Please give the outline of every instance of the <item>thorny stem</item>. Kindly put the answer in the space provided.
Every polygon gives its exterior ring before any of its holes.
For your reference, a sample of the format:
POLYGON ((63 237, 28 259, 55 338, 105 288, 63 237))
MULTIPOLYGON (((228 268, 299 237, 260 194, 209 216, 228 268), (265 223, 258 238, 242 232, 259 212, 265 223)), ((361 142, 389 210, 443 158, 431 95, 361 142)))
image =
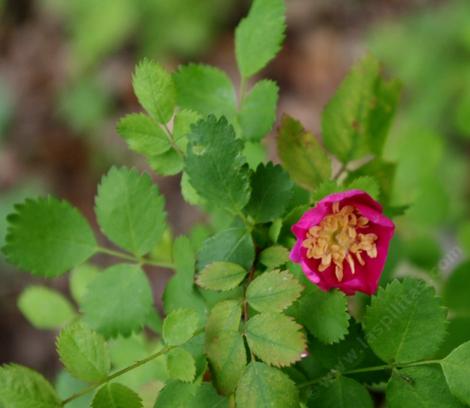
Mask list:
MULTIPOLYGON (((423 361, 400 364, 388 364, 376 366, 368 367, 361 368, 342 372, 339 372, 340 375, 347 375, 378 371, 393 370, 392 369, 413 367, 417 366, 435 364, 440 364, 442 360, 425 360, 423 361)), ((332 371, 324 376, 316 379, 299 384, 298 389, 303 388, 319 383, 323 381, 327 378, 331 376, 332 371)))
POLYGON ((144 258, 140 259, 132 255, 122 252, 103 247, 97 247, 98 252, 136 263, 171 269, 173 269, 176 267, 172 263, 156 261, 154 260, 144 258))

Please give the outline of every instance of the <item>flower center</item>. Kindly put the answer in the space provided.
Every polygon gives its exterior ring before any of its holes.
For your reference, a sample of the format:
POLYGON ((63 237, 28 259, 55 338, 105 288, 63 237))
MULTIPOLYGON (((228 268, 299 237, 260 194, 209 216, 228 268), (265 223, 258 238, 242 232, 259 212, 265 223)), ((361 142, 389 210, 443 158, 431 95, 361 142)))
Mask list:
POLYGON ((357 209, 350 205, 347 205, 340 209, 338 201, 332 204, 332 213, 324 217, 319 225, 311 227, 307 233, 306 238, 303 242, 303 247, 307 249, 307 258, 321 260, 318 270, 322 272, 327 269, 330 265, 334 264, 336 277, 340 283, 344 275, 344 264, 345 260, 349 264, 352 274, 355 274, 355 261, 364 266, 363 251, 371 258, 377 258, 377 252, 376 242, 378 238, 376 234, 370 233, 359 233, 360 230, 368 227, 369 221, 366 217, 361 216, 357 209))

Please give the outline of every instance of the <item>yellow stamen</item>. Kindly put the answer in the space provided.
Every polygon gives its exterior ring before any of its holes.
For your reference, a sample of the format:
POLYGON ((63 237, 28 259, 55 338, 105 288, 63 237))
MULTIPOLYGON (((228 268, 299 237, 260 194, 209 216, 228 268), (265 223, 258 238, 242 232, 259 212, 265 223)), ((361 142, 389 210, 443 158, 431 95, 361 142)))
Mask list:
POLYGON ((360 265, 365 266, 365 261, 362 255, 364 251, 369 258, 377 258, 377 252, 376 242, 378 238, 376 234, 370 233, 363 234, 357 231, 369 227, 369 220, 365 217, 361 216, 357 209, 350 205, 346 205, 340 209, 340 203, 335 201, 332 205, 332 213, 324 217, 320 224, 310 228, 302 245, 307 249, 307 257, 311 259, 317 259, 321 260, 318 268, 320 272, 324 271, 334 263, 335 269, 335 275, 340 283, 344 277, 344 262, 347 262, 352 274, 356 273, 355 262, 355 258, 360 265))

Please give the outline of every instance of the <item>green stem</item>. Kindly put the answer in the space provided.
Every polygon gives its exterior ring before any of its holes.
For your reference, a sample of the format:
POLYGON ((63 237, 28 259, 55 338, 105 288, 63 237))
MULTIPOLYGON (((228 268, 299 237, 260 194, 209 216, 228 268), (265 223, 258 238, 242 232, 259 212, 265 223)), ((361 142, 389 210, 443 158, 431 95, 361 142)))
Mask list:
POLYGON ((97 247, 97 252, 101 253, 119 258, 125 260, 137 263, 142 264, 150 265, 164 268, 173 269, 175 268, 173 264, 166 262, 162 262, 144 258, 140 259, 132 255, 122 252, 103 247, 97 247))
POLYGON ((167 346, 161 350, 143 359, 136 362, 131 365, 124 368, 114 373, 102 380, 98 382, 67 398, 61 402, 61 406, 64 406, 70 402, 87 394, 95 389, 116 378, 147 363, 175 348, 175 346, 167 346))
POLYGON ((240 81, 239 96, 239 105, 238 107, 240 111, 240 109, 244 99, 246 91, 246 78, 242 76, 240 81))
POLYGON ((176 143, 174 139, 174 135, 173 134, 168 127, 167 124, 163 124, 164 129, 170 144, 182 159, 184 159, 185 155, 184 153, 179 147, 176 143))
POLYGON ((340 168, 337 173, 333 176, 333 180, 335 180, 335 181, 339 179, 343 173, 347 171, 347 163, 342 163, 341 167, 340 168))

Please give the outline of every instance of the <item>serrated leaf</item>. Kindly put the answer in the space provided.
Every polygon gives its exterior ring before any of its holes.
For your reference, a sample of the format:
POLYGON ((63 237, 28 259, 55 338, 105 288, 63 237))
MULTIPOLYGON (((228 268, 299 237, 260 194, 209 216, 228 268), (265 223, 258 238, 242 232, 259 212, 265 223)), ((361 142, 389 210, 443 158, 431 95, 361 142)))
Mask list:
POLYGON ((464 315, 468 315, 470 312, 470 299, 468 295, 468 288, 470 284, 470 260, 461 264, 454 269, 444 284, 443 293, 443 300, 447 307, 448 307, 454 312, 464 315))
POLYGON ((140 174, 135 169, 119 168, 113 167, 101 181, 96 199, 96 213, 99 225, 104 233, 116 244, 138 256, 142 256, 151 251, 162 236, 166 226, 166 214, 164 208, 164 200, 150 177, 146 173, 140 174))
POLYGON ((224 117, 217 120, 214 116, 210 115, 193 126, 188 137, 188 145, 186 161, 186 171, 190 179, 190 182, 200 196, 206 199, 213 205, 233 211, 237 211, 244 207, 249 200, 250 190, 248 171, 245 158, 242 156, 243 142, 236 138, 233 128, 224 117))
POLYGON ((196 384, 190 384, 177 381, 173 381, 166 384, 159 394, 156 402, 154 408, 229 408, 228 398, 218 395, 212 385, 208 383, 196 384))
POLYGON ((169 176, 177 174, 183 170, 184 166, 184 162, 182 156, 174 149, 172 148, 165 153, 149 158, 149 164, 152 169, 157 173, 165 176, 169 176))
POLYGON ((87 260, 96 252, 96 241, 92 231, 84 217, 73 207, 69 203, 50 197, 45 198, 28 199, 15 207, 15 212, 8 217, 9 226, 3 251, 8 261, 21 269, 29 271, 34 275, 45 277, 56 277, 87 260))
POLYGON ((40 374, 28 368, 18 365, 8 365, 0 367, 0 404, 2 407, 27 408, 58 408, 62 407, 61 402, 53 388, 47 380, 40 374))
POLYGON ((273 269, 279 267, 283 265, 289 261, 289 251, 284 247, 280 245, 274 245, 263 250, 260 254, 259 259, 260 263, 267 267, 268 270, 273 269))
POLYGON ((341 376, 334 379, 331 383, 321 384, 317 387, 315 387, 314 391, 308 402, 308 407, 337 408, 337 407, 348 408, 373 408, 373 402, 366 388, 355 380, 341 376))
POLYGON ((35 327, 41 329, 55 329, 61 327, 75 317, 75 312, 72 305, 61 293, 43 286, 34 285, 25 289, 21 294, 18 300, 18 307, 27 320, 35 327))
POLYGON ((446 383, 441 368, 437 366, 422 366, 401 369, 392 372, 392 376, 388 383, 386 392, 387 406, 391 408, 414 408, 418 407, 435 408, 439 408, 443 407, 450 408, 463 408, 462 404, 452 396, 446 383))
POLYGON ((274 313, 262 313, 250 318, 246 326, 246 336, 249 346, 253 353, 266 363, 276 366, 288 366, 299 360, 306 347, 306 343, 304 335, 301 331, 301 326, 296 323, 292 318, 282 314, 274 313))
POLYGON ((104 339, 97 333, 89 329, 78 321, 64 328, 57 339, 56 345, 59 356, 66 369, 76 378, 90 383, 94 383, 99 381, 105 379, 110 369, 110 359, 108 350, 104 339))
POLYGON ((144 326, 153 304, 153 298, 151 288, 145 274, 139 266, 128 264, 117 264, 103 271, 90 285, 81 305, 81 309, 84 315, 85 322, 93 329, 107 337, 114 337, 120 334, 126 336, 130 335, 133 331, 138 331, 144 326), (124 302, 123 299, 132 299, 132 302, 124 302))
POLYGON ((147 59, 143 59, 136 67, 133 77, 133 83, 134 91, 142 107, 156 120, 160 123, 165 124, 169 121, 173 114, 176 102, 176 92, 171 75, 163 68, 158 64, 147 59))
POLYGON ((256 141, 260 141, 272 130, 276 117, 276 113, 279 89, 275 82, 268 80, 262 80, 257 82, 250 92, 242 101, 239 116, 240 125, 242 130, 242 135, 245 140, 256 141))
POLYGON ((191 110, 184 109, 175 114, 172 133, 175 144, 183 151, 186 151, 187 143, 187 137, 191 129, 191 126, 197 122, 201 118, 200 114, 196 112, 191 110))
POLYGON ((234 88, 230 79, 223 71, 211 66, 199 64, 191 64, 180 67, 174 75, 174 80, 177 92, 177 96, 178 106, 195 111, 205 116, 212 114, 219 116, 226 116, 229 120, 234 117, 236 110, 236 97, 234 88))
POLYGON ((446 310, 440 305, 433 288, 429 287, 423 282, 415 279, 408 278, 401 281, 394 281, 387 285, 385 289, 380 288, 376 296, 372 298, 371 305, 367 308, 364 320, 364 327, 368 343, 376 354, 383 360, 387 362, 398 362, 402 363, 420 360, 433 355, 438 349, 446 334, 446 310))
POLYGON ((380 75, 379 63, 373 56, 367 55, 353 67, 338 89, 336 93, 324 109, 322 120, 322 129, 325 146, 344 163, 360 158, 370 152, 380 156, 391 121, 394 115, 401 87, 396 81, 385 82, 380 75))
POLYGON ((131 389, 119 383, 108 383, 101 387, 96 394, 92 403, 92 408, 142 408, 143 406, 141 398, 131 389))
POLYGON ((300 122, 286 115, 282 119, 277 142, 277 148, 278 154, 285 169, 296 183, 305 188, 311 191, 315 190, 322 182, 329 179, 331 175, 331 163, 330 159, 323 148, 313 134, 306 131, 300 122))
POLYGON ((201 270, 211 263, 218 261, 223 261, 235 263, 241 265, 244 269, 249 270, 252 266, 254 259, 255 253, 253 241, 248 231, 242 227, 232 227, 221 231, 204 241, 204 242, 198 254, 198 269, 201 270))
POLYGON ((292 195, 293 184, 288 175, 279 165, 273 165, 271 162, 265 165, 261 163, 251 177, 251 187, 252 193, 249 201, 245 209, 248 214, 252 216, 257 223, 263 223, 271 221, 283 215, 286 209, 292 195))
POLYGON ((175 265, 175 274, 167 283, 164 291, 163 298, 164 309, 167 314, 177 309, 184 308, 195 310, 198 314, 201 323, 203 322, 206 312, 206 307, 202 297, 195 289, 194 283, 195 263, 195 256, 189 239, 185 236, 181 236, 174 241, 173 250, 173 257, 175 265))
POLYGON ((242 377, 236 392, 236 402, 238 407, 249 408, 290 408, 299 406, 299 398, 297 389, 295 385, 288 376, 278 369, 269 366, 260 362, 251 362, 242 377))
POLYGON ((349 321, 350 316, 347 311, 347 300, 345 295, 337 290, 326 292, 322 291, 314 285, 308 285, 302 296, 294 306, 295 310, 293 314, 297 319, 310 333, 323 342, 327 344, 335 343, 344 338, 348 331, 349 321))
POLYGON ((211 290, 215 290, 224 291, 232 289, 238 286, 243 280, 247 274, 247 271, 239 265, 229 262, 214 262, 206 266, 199 274, 196 279, 197 284, 202 287, 211 290))
POLYGON ((69 279, 70 290, 72 295, 76 302, 80 303, 87 291, 89 285, 97 276, 99 272, 99 269, 93 265, 85 263, 76 267, 71 271, 69 279))
POLYGON ((197 313, 190 309, 178 309, 171 312, 165 319, 163 323, 162 337, 166 344, 170 346, 174 346, 181 345, 188 341, 195 333, 199 325, 199 321, 197 313))
POLYGON ((285 4, 283 0, 255 0, 252 5, 247 17, 240 22, 235 33, 235 45, 237 62, 241 75, 246 78, 251 77, 266 66, 276 55, 279 51, 284 38, 285 26, 285 4))
POLYGON ((192 382, 194 379, 196 371, 196 368, 194 359, 190 353, 181 347, 177 347, 169 351, 167 355, 167 368, 170 378, 174 380, 179 380, 185 382, 192 382))
POLYGON ((169 138, 165 132, 158 123, 157 123, 148 116, 144 114, 129 114, 124 117, 118 122, 117 129, 118 134, 126 141, 130 149, 147 157, 152 157, 167 152, 171 147, 169 138))
POLYGON ((246 293, 246 298, 252 308, 260 312, 280 312, 288 307, 299 297, 303 290, 302 286, 290 272, 286 271, 273 270, 273 271, 263 273, 251 282, 246 293))
POLYGON ((368 193, 371 197, 377 200, 379 199, 380 189, 378 182, 374 178, 370 176, 362 176, 355 179, 348 184, 347 189, 351 190, 355 189, 364 191, 368 193))
POLYGON ((212 337, 218 336, 222 332, 230 331, 235 332, 239 330, 241 318, 241 303, 236 300, 227 300, 218 303, 213 307, 209 315, 206 327, 206 340, 210 341, 212 337))
POLYGON ((466 342, 457 348, 441 361, 441 365, 448 385, 451 393, 468 406, 470 403, 470 389, 468 386, 468 380, 470 373, 470 342, 466 342))

